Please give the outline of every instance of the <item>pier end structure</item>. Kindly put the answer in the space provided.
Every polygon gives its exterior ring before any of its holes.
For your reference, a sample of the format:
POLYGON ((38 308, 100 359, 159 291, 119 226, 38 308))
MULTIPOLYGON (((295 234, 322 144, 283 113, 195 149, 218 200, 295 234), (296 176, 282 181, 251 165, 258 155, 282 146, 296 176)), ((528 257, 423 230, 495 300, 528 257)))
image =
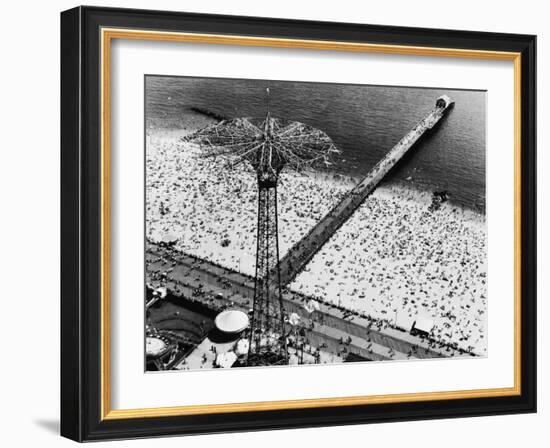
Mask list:
POLYGON ((448 95, 442 95, 436 99, 435 107, 420 121, 397 143, 349 193, 314 226, 310 232, 290 249, 280 262, 281 285, 288 285, 304 269, 306 265, 328 240, 352 215, 355 211, 374 190, 383 179, 396 165, 423 135, 434 127, 455 103, 448 95))

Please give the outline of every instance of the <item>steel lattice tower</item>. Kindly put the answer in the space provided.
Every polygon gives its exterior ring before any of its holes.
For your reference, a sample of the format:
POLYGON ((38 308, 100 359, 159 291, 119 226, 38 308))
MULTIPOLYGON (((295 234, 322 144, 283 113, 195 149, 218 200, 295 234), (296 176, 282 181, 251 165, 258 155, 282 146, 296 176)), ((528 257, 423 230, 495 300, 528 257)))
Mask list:
POLYGON ((280 172, 286 167, 295 171, 300 171, 318 164, 328 166, 331 154, 339 152, 329 137, 323 132, 301 122, 285 120, 271 117, 269 110, 269 87, 267 91, 267 112, 264 119, 246 118, 238 118, 226 120, 199 130, 181 140, 198 143, 204 151, 204 157, 223 157, 227 162, 223 169, 234 169, 245 162, 256 173, 258 185, 258 214, 256 268, 253 313, 249 334, 249 342, 248 365, 270 365, 285 364, 287 360, 286 340, 279 259, 277 207, 277 186, 280 172))
MULTIPOLYGON (((250 340, 248 360, 248 365, 270 365, 283 364, 287 361, 286 338, 284 330, 284 313, 280 275, 279 258, 277 202, 277 190, 278 172, 260 170, 258 172, 258 186, 259 190, 258 203, 258 220, 256 266, 253 313, 250 329, 250 340)), ((267 138, 265 144, 270 144, 267 138)))

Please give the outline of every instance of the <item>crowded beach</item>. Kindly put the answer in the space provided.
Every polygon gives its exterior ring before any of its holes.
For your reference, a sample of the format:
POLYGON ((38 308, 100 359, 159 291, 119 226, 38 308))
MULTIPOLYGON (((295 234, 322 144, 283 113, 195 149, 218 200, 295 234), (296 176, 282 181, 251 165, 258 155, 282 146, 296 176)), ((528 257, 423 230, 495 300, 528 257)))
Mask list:
MULTIPOLYGON (((433 337, 482 356, 487 354, 486 320, 486 230, 484 216, 446 202, 436 210, 430 210, 431 193, 420 193, 406 187, 385 185, 378 188, 330 239, 289 286, 293 290, 408 330, 417 319, 433 321, 433 337)), ((245 168, 230 172, 222 167, 224 160, 204 159, 198 146, 180 141, 183 135, 212 122, 212 118, 195 114, 178 131, 148 128, 146 139, 147 184, 146 188, 147 238, 154 242, 170 242, 179 250, 251 276, 255 274, 257 207, 257 183, 253 172, 245 168)), ((278 190, 280 258, 351 190, 357 181, 337 174, 282 172, 278 190)))

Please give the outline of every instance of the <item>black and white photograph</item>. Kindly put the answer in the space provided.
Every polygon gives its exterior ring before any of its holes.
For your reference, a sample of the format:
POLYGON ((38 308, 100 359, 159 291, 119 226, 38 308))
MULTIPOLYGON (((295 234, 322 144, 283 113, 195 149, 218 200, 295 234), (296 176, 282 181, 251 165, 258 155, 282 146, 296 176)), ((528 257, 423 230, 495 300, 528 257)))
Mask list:
POLYGON ((68 0, 5 2, 2 28, 2 130, 3 338, 6 343, 2 373, 2 447, 66 448, 90 441, 96 448, 199 446, 203 448, 336 448, 343 444, 409 448, 543 448, 550 426, 550 388, 547 383, 550 307, 543 304, 550 292, 550 220, 550 158, 549 105, 550 49, 550 24, 544 2, 440 1, 409 2, 202 0, 91 0, 86 6, 68 0))
POLYGON ((486 138, 486 91, 478 90, 197 77, 150 75, 144 77, 145 115, 144 155, 145 159, 145 371, 153 371, 308 365, 359 362, 417 361, 427 358, 488 357, 487 315, 486 138))

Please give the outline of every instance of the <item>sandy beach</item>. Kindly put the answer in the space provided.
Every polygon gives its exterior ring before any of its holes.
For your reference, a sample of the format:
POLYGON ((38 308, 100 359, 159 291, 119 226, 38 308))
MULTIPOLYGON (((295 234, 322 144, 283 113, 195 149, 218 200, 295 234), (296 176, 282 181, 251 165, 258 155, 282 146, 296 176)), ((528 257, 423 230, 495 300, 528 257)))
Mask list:
MULTIPOLYGON (((432 195, 396 186, 382 186, 375 191, 317 254, 289 287, 294 290, 346 307, 408 330, 417 318, 432 319, 434 337, 480 355, 487 354, 486 327, 486 234, 484 216, 446 203, 436 212, 428 211, 432 195)), ((219 168, 223 161, 204 160, 197 146, 181 142, 181 137, 194 128, 206 125, 213 120, 197 115, 187 130, 147 130, 147 170, 147 237, 156 242, 173 240, 177 249, 249 275, 255 275, 257 183, 252 171, 247 170, 231 173, 219 168)), ((300 174, 283 172, 278 189, 280 257, 281 257, 313 227, 354 185, 353 179, 325 174, 300 174)))
MULTIPOLYGON (((180 138, 186 131, 158 131, 147 135, 147 185, 146 189, 147 237, 155 242, 177 239, 176 247, 185 252, 249 275, 255 275, 257 208, 257 183, 255 175, 251 170, 240 170, 233 174, 220 167, 224 162, 201 158, 200 149, 193 144, 181 143, 180 138)), ((341 198, 344 193, 353 187, 353 181, 331 182, 332 187, 327 188, 326 175, 286 173, 282 172, 278 190, 279 242, 281 257, 315 225, 341 198)))
POLYGON ((325 300, 330 300, 349 309, 384 320, 407 330, 418 317, 434 321, 434 338, 447 342, 454 342, 460 347, 480 355, 486 354, 487 346, 485 334, 487 302, 486 281, 486 231, 483 217, 470 211, 465 211, 450 204, 444 204, 440 211, 429 212, 430 195, 412 192, 400 187, 380 187, 339 230, 313 259, 291 285, 291 289, 325 300))

